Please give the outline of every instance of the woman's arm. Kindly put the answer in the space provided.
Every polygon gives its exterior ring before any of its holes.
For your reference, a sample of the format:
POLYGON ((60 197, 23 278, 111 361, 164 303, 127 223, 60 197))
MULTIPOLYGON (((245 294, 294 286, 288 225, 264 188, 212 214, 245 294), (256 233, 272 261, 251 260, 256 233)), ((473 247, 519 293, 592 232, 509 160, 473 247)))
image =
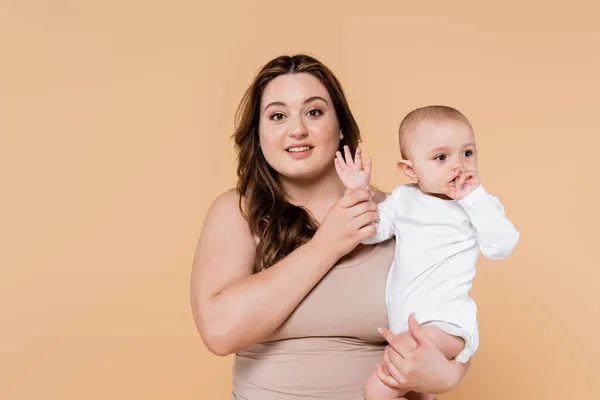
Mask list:
POLYGON ((227 355, 241 350, 263 339, 280 326, 307 294, 342 255, 371 233, 367 225, 376 218, 376 205, 370 201, 368 191, 356 192, 343 198, 334 205, 326 217, 330 222, 324 221, 315 237, 263 272, 253 273, 256 245, 247 223, 239 210, 239 195, 234 191, 228 191, 215 200, 206 217, 197 247, 191 275, 191 299, 193 316, 199 332, 208 349, 216 355, 227 355))
POLYGON ((409 318, 409 330, 411 335, 407 341, 407 335, 401 336, 395 335, 387 329, 382 329, 382 335, 390 345, 386 349, 383 360, 378 366, 378 377, 389 386, 421 393, 439 394, 447 392, 455 388, 462 380, 466 374, 471 362, 463 363, 447 360, 435 343, 428 338, 416 321, 415 316, 411 314, 409 318))
POLYGON ((193 315, 201 337, 210 351, 218 355, 226 355, 241 350, 267 336, 278 327, 326 272, 335 262, 330 252, 315 249, 315 243, 309 242, 292 253, 282 261, 261 273, 253 274, 256 244, 246 221, 239 211, 239 195, 234 191, 228 191, 215 200, 206 217, 196 251, 191 278, 191 298, 193 315), (305 268, 308 264, 314 268, 305 268))

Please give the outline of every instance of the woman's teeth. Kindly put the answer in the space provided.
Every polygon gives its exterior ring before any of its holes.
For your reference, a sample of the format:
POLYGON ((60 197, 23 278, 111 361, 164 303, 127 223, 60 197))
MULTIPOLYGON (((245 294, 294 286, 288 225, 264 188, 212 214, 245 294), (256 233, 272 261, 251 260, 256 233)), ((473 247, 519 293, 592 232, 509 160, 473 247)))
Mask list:
POLYGON ((286 151, 291 152, 299 152, 311 150, 309 146, 303 146, 301 147, 296 147, 290 148, 286 151))

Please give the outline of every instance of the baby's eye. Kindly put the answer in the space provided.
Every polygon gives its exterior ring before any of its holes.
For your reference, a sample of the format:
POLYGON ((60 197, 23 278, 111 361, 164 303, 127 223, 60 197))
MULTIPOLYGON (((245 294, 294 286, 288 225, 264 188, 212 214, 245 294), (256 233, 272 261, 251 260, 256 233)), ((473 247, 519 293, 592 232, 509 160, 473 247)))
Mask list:
POLYGON ((276 121, 278 121, 284 118, 284 115, 281 113, 275 113, 271 115, 270 119, 276 121))
POLYGON ((315 117, 322 115, 322 111, 319 109, 311 109, 308 113, 310 116, 315 117))
POLYGON ((435 157, 434 156, 434 160, 438 161, 442 161, 446 160, 447 156, 444 154, 440 154, 435 157))
POLYGON ((464 154, 465 157, 469 157, 473 155, 473 151, 471 150, 466 150, 464 154))

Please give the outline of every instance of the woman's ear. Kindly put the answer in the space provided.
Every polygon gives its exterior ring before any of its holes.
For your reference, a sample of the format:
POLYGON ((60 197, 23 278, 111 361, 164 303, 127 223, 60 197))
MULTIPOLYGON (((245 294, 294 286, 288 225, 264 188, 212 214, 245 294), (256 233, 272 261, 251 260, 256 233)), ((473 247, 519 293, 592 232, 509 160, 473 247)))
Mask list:
POLYGON ((340 128, 339 134, 339 138, 341 141, 344 137, 342 130, 340 128))
POLYGON ((415 183, 419 181, 415 173, 411 162, 407 160, 402 160, 397 163, 397 166, 398 170, 402 171, 411 181, 415 183))

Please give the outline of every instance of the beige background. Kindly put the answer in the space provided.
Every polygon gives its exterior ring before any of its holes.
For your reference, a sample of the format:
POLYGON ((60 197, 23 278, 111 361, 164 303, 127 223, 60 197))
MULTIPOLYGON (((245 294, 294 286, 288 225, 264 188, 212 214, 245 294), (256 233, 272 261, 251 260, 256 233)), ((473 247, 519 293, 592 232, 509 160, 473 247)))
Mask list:
POLYGON ((193 251, 205 213, 214 196, 235 184, 233 142, 229 139, 236 103, 262 63, 281 53, 310 52, 331 67, 341 80, 364 134, 364 152, 374 157, 375 181, 389 191, 400 181, 393 165, 398 157, 395 133, 401 117, 412 108, 431 103, 453 104, 472 118, 481 151, 481 178, 491 192, 499 196, 523 237, 511 259, 493 263, 481 258, 473 295, 479 304, 482 343, 469 374, 460 388, 441 399, 460 400, 597 398, 600 392, 598 373, 600 313, 598 309, 600 265, 592 253, 598 239, 598 190, 600 31, 595 1, 571 1, 559 6, 540 1, 492 3, 475 1, 432 2, 372 1, 351 7, 344 2, 214 2, 209 6, 193 0, 152 1, 0 0, 0 398, 8 400, 151 399, 228 399, 231 359, 209 355, 196 334, 189 307, 188 282, 193 251))

